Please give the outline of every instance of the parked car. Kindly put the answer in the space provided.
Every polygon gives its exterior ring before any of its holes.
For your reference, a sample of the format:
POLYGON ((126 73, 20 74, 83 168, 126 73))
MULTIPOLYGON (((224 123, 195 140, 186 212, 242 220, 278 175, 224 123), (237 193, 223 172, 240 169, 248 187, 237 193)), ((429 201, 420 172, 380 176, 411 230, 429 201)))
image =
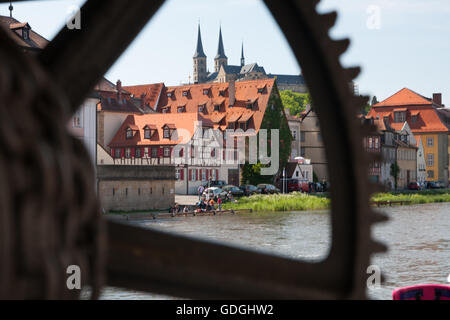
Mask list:
POLYGON ((215 200, 216 202, 219 197, 223 200, 226 198, 227 192, 218 187, 209 187, 211 188, 206 188, 203 193, 204 196, 206 196, 209 192, 210 200, 211 198, 215 200))
POLYGON ((271 184, 259 184, 258 183, 257 188, 260 189, 262 194, 269 194, 280 193, 280 189, 271 184))
POLYGON ((421 189, 420 185, 416 182, 410 182, 407 187, 410 190, 421 190, 421 189))
POLYGON ((287 182, 287 191, 290 192, 296 191, 299 192, 308 192, 309 188, 308 187, 308 181, 306 180, 297 179, 293 178, 295 179, 288 179, 287 182))
POLYGON ((227 185, 223 187, 222 190, 228 193, 229 192, 231 192, 232 196, 235 197, 239 197, 244 195, 244 191, 237 187, 238 186, 231 185, 227 185))
POLYGON ((437 189, 444 188, 444 185, 440 182, 430 181, 426 183, 426 188, 429 189, 437 189))
POLYGON ((239 188, 243 191, 245 196, 249 196, 255 194, 260 194, 261 192, 261 190, 256 187, 257 186, 246 184, 248 185, 241 185, 239 188))
POLYGON ((210 181, 202 186, 205 188, 213 187, 217 187, 221 188, 228 184, 225 181, 221 180, 210 180, 210 181))

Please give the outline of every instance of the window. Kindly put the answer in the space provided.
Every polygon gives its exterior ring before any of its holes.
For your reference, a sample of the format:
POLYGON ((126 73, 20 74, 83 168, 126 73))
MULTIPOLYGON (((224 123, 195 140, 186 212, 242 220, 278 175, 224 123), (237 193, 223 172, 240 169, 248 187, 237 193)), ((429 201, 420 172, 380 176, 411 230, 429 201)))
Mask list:
POLYGON ((165 127, 163 131, 163 137, 166 138, 170 138, 170 132, 169 128, 165 127))
POLYGON ((22 30, 23 38, 24 40, 28 40, 29 36, 29 32, 28 29, 24 28, 22 30))
POLYGON ((126 138, 129 139, 133 137, 133 133, 131 129, 129 127, 126 131, 126 138))
POLYGON ((394 122, 404 122, 406 119, 406 112, 402 111, 397 111, 395 112, 394 113, 394 122))
POLYGON ((115 158, 120 158, 121 156, 121 149, 115 149, 115 158))
POLYGON ((141 156, 141 149, 139 148, 138 147, 135 151, 135 156, 136 158, 140 158, 141 156))
POLYGON ((206 180, 206 169, 201 169, 201 180, 204 181, 206 180))
POLYGON ((247 104, 246 108, 248 109, 252 109, 253 108, 253 104, 247 104))
POLYGON ((220 111, 220 104, 216 104, 215 106, 214 104, 214 111, 220 111))
POLYGON ((185 107, 183 106, 181 106, 177 108, 177 112, 180 113, 185 112, 185 107))
POLYGON ((202 104, 204 105, 199 105, 198 108, 198 112, 202 112, 206 111, 206 104, 202 104))
POLYGON ((306 148, 302 147, 300 149, 300 155, 301 157, 305 157, 305 149, 306 148))
POLYGON ((263 93, 264 92, 264 88, 258 88, 258 93, 263 93))
POLYGON ((427 173, 427 177, 430 178, 434 178, 434 171, 432 170, 428 170, 427 173))
POLYGON ((182 94, 184 96, 188 96, 189 90, 184 90, 182 94))
POLYGON ((158 157, 158 149, 156 148, 152 148, 151 151, 151 157, 154 158, 158 157))
POLYGON ((297 140, 297 131, 296 130, 292 130, 291 132, 293 137, 293 140, 297 140))
POLYGON ((175 176, 176 180, 179 180, 180 178, 180 169, 176 169, 175 176))
POLYGON ((172 97, 173 92, 172 94, 172 92, 168 92, 167 95, 168 97, 172 97))
POLYGON ((427 154, 427 166, 433 166, 434 164, 434 154, 427 154))
POLYGON ((131 149, 130 148, 126 148, 125 151, 125 157, 127 158, 131 158, 131 149))
POLYGON ((80 128, 82 127, 82 117, 81 110, 78 110, 73 117, 73 127, 80 128))
POLYGON ((305 142, 305 132, 301 131, 300 134, 300 140, 301 142, 305 142))
POLYGON ((149 139, 151 138, 151 130, 147 128, 144 130, 144 138, 149 139))
POLYGON ((427 137, 427 146, 433 146, 434 144, 434 138, 432 137, 427 137))
POLYGON ((379 149, 379 137, 375 137, 374 140, 375 145, 375 149, 379 149))
POLYGON ((191 181, 195 181, 196 177, 196 170, 194 169, 190 169, 190 176, 191 180, 190 178, 191 181))
POLYGON ((372 137, 369 137, 368 140, 368 148, 371 149, 373 148, 373 141, 372 137))
POLYGON ((208 95, 209 93, 209 89, 204 89, 203 91, 203 95, 208 95))
POLYGON ((246 123, 242 122, 240 123, 239 124, 239 128, 245 131, 246 129, 246 123))
POLYGON ((417 121, 417 115, 413 115, 411 118, 412 123, 416 123, 417 121))
POLYGON ((220 90, 219 92, 219 96, 225 96, 225 90, 220 90))
POLYGON ((164 147, 164 157, 170 157, 170 148, 168 147, 164 147))

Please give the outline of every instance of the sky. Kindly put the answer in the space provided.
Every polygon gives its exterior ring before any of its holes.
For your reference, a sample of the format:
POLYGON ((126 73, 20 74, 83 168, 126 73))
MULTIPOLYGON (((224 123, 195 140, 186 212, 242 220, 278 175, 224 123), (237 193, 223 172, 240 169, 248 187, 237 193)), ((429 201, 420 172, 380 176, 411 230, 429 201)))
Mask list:
MULTIPOLYGON (((119 78, 124 85, 130 85, 163 82, 167 85, 177 85, 192 80, 192 57, 195 50, 198 22, 200 22, 204 50, 208 58, 208 67, 213 72, 213 59, 217 51, 219 26, 222 26, 223 41, 229 64, 239 64, 241 45, 243 41, 246 63, 256 62, 269 73, 290 74, 300 74, 300 68, 283 34, 262 1, 258 0, 168 0, 105 76, 114 83, 119 78)), ((450 41, 446 41, 450 30, 450 0, 322 0, 318 7, 319 12, 338 11, 339 15, 335 26, 330 33, 331 37, 338 39, 346 37, 351 38, 351 47, 340 59, 344 66, 361 66, 363 71, 356 80, 361 94, 374 95, 381 101, 403 88, 407 87, 429 98, 436 92, 442 92, 445 105, 450 106, 450 61, 447 57, 450 52, 450 41)), ((34 1, 13 3, 14 7, 13 16, 22 22, 27 21, 35 31, 51 40, 65 23, 72 5, 81 5, 84 0, 62 0, 58 1, 34 1)), ((1 4, 0 15, 9 15, 8 4, 1 4)))

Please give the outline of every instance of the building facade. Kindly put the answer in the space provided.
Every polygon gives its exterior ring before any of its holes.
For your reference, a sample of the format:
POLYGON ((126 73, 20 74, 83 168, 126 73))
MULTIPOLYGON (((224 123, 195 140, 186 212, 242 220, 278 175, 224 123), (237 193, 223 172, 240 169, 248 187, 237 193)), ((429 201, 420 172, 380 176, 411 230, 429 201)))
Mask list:
POLYGON ((394 129, 400 130, 404 122, 407 122, 416 139, 420 139, 422 143, 424 155, 426 163, 426 181, 440 181, 447 184, 449 180, 449 154, 448 150, 449 146, 449 123, 446 116, 449 113, 442 103, 442 98, 441 94, 433 94, 433 98, 427 98, 409 89, 405 88, 381 102, 374 105, 368 114, 371 117, 386 119, 394 129))

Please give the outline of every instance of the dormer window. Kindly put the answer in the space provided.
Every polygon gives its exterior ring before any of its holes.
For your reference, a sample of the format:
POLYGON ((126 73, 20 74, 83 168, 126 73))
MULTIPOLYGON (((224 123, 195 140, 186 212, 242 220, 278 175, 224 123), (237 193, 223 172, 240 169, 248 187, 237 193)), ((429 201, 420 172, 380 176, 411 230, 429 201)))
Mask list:
POLYGON ((219 91, 219 96, 220 96, 224 97, 225 95, 225 89, 223 89, 219 91))
POLYGON ((23 28, 22 31, 23 38, 24 40, 28 40, 29 38, 29 30, 27 28, 23 28))
POLYGON ((132 132, 131 128, 127 128, 126 133, 126 138, 129 139, 133 137, 133 130, 132 132))
POLYGON ((202 104, 198 106, 198 112, 201 112, 202 113, 206 111, 206 104, 202 104))
POLYGON ((168 105, 167 107, 163 107, 161 110, 162 113, 170 113, 170 108, 168 105))
POLYGON ((209 89, 207 88, 205 89, 203 89, 203 95, 208 95, 209 93, 209 89))
POLYGON ((216 104, 215 106, 214 104, 214 111, 220 111, 220 107, 221 105, 220 104, 216 104))
POLYGON ((168 92, 167 95, 168 97, 172 97, 172 92, 168 92))
POLYGON ((151 135, 151 130, 147 128, 145 129, 144 130, 144 138, 149 139, 150 139, 151 135))
POLYGON ((170 129, 166 127, 165 129, 164 127, 163 133, 163 137, 166 138, 170 138, 170 129))
POLYGON ((405 122, 406 120, 406 109, 405 111, 401 110, 403 111, 395 111, 394 114, 394 122, 398 123, 405 122))
POLYGON ((253 104, 252 103, 248 103, 250 104, 247 104, 246 108, 248 109, 252 109, 253 108, 253 104))
POLYGON ((185 89, 187 90, 183 90, 182 95, 186 97, 186 95, 187 97, 189 93, 189 89, 185 89))
POLYGON ((180 106, 177 108, 177 112, 180 113, 186 112, 185 106, 180 106))
POLYGON ((257 86, 258 93, 264 93, 266 86, 266 84, 262 84, 262 85, 257 86))

